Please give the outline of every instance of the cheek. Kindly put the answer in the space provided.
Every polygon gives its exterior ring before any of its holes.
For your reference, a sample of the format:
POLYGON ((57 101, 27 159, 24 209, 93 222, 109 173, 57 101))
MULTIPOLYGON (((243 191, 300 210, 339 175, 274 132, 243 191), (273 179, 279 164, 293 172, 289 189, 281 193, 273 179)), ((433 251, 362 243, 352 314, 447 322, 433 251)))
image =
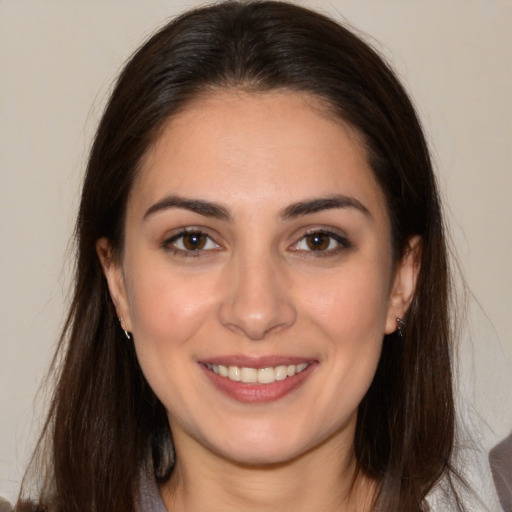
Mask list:
POLYGON ((389 285, 386 277, 387 273, 380 272, 379 269, 364 267, 360 269, 352 268, 348 271, 341 271, 334 275, 326 276, 304 286, 304 291, 302 301, 304 310, 317 325, 328 333, 333 342, 339 341, 346 343, 352 340, 353 342, 383 338, 389 303, 389 285))
POLYGON ((129 274, 132 278, 128 286, 128 298, 133 336, 139 362, 148 381, 155 391, 165 389, 172 390, 172 383, 186 377, 187 368, 185 363, 194 363, 195 350, 202 348, 194 344, 191 350, 186 342, 192 338, 197 338, 196 333, 208 325, 214 315, 214 294, 207 280, 187 279, 171 274, 165 265, 148 267, 139 266, 129 274))
POLYGON ((207 280, 199 280, 191 276, 187 278, 173 273, 163 264, 145 268, 141 265, 131 273, 132 279, 128 287, 130 313, 133 325, 134 335, 153 340, 166 339, 168 343, 174 345, 186 340, 200 325, 211 309, 213 294, 207 280))
POLYGON ((325 384, 325 398, 332 401, 327 405, 343 416, 348 412, 356 410, 372 381, 377 367, 381 352, 388 307, 388 284, 380 272, 364 271, 359 272, 352 268, 350 274, 344 275, 342 271, 336 279, 316 282, 316 293, 310 287, 309 300, 303 305, 316 332, 320 332, 322 337, 326 342, 323 346, 321 354, 325 362, 329 377, 325 384))

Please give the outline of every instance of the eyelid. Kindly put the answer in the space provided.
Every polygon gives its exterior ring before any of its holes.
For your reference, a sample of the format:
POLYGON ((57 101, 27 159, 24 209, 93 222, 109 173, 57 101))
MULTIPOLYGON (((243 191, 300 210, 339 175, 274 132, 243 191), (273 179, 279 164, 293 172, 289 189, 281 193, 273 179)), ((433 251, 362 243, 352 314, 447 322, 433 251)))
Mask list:
POLYGON ((216 241, 216 240, 206 228, 198 226, 187 226, 178 229, 168 237, 167 235, 162 243, 162 247, 166 250, 170 251, 177 255, 188 257, 196 257, 206 253, 222 249, 222 245, 216 241), (203 235, 209 239, 215 246, 214 248, 189 249, 176 247, 175 243, 188 234, 196 234, 203 235))
POLYGON ((327 227, 317 226, 319 227, 310 228, 301 233, 300 237, 290 246, 290 250, 314 256, 327 256, 337 254, 341 251, 352 248, 352 244, 344 233, 337 229, 331 227, 327 227), (308 235, 321 234, 329 237, 338 244, 335 248, 325 250, 303 249, 296 248, 308 235))

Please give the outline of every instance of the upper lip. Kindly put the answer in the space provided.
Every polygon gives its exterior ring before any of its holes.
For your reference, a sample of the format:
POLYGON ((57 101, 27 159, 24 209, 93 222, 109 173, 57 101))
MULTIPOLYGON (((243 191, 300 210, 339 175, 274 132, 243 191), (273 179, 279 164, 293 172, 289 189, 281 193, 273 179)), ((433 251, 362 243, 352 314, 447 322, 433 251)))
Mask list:
POLYGON ((234 366, 252 368, 259 368, 274 367, 282 365, 295 365, 316 362, 313 358, 275 355, 259 356, 229 355, 231 356, 220 356, 202 359, 203 360, 197 361, 202 364, 208 364, 228 366, 234 366))

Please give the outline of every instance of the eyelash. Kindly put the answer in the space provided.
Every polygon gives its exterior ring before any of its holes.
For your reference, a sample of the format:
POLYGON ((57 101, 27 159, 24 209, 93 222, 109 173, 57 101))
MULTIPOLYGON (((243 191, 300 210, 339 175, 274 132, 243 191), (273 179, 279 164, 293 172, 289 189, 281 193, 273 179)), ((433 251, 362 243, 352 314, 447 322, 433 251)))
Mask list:
MULTIPOLYGON (((290 250, 294 252, 298 252, 317 257, 326 257, 336 255, 340 252, 353 247, 347 238, 337 233, 323 229, 313 229, 303 234, 300 239, 291 246, 290 250), (303 243, 307 243, 307 237, 316 236, 328 237, 328 244, 326 249, 300 249, 299 245, 303 243), (329 248, 334 241, 337 247, 329 248)), ((198 257, 203 253, 221 249, 221 246, 215 242, 209 234, 203 230, 196 228, 186 228, 173 235, 162 243, 163 248, 170 251, 175 255, 187 257, 198 257), (200 237, 204 237, 204 245, 195 249, 188 249, 185 247, 177 247, 176 244, 181 238, 181 245, 183 245, 183 239, 188 235, 196 235, 200 237), (213 244, 214 248, 204 248, 209 244, 213 244)))
POLYGON ((351 248, 352 246, 348 239, 338 233, 324 229, 313 229, 301 235, 303 236, 295 243, 291 247, 291 251, 299 252, 316 257, 327 257, 336 255, 342 251, 351 248), (317 250, 309 248, 308 250, 298 248, 299 244, 303 243, 307 243, 307 238, 313 236, 322 236, 328 238, 328 244, 327 249, 321 249, 317 250), (329 247, 334 242, 337 246, 330 248, 329 247))
POLYGON ((221 246, 215 242, 209 234, 203 230, 198 228, 186 228, 173 235, 162 243, 163 248, 170 251, 175 255, 187 257, 198 257, 202 253, 216 250, 221 248, 221 246), (204 237, 206 246, 210 243, 214 245, 214 248, 206 248, 202 247, 194 249, 188 249, 184 246, 183 248, 175 246, 180 239, 183 246, 183 239, 188 235, 196 235, 200 237, 204 237))

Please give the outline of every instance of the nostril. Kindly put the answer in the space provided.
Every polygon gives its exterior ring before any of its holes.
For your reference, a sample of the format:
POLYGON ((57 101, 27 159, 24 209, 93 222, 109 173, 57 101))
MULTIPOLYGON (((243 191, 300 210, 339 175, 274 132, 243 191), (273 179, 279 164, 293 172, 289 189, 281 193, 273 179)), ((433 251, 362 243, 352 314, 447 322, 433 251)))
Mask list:
POLYGON ((295 322, 296 316, 295 309, 290 301, 279 298, 267 298, 265 301, 257 302, 253 300, 245 301, 239 300, 223 303, 220 308, 219 315, 220 322, 226 327, 245 336, 250 339, 255 340, 262 340, 269 336, 289 327, 295 322))

